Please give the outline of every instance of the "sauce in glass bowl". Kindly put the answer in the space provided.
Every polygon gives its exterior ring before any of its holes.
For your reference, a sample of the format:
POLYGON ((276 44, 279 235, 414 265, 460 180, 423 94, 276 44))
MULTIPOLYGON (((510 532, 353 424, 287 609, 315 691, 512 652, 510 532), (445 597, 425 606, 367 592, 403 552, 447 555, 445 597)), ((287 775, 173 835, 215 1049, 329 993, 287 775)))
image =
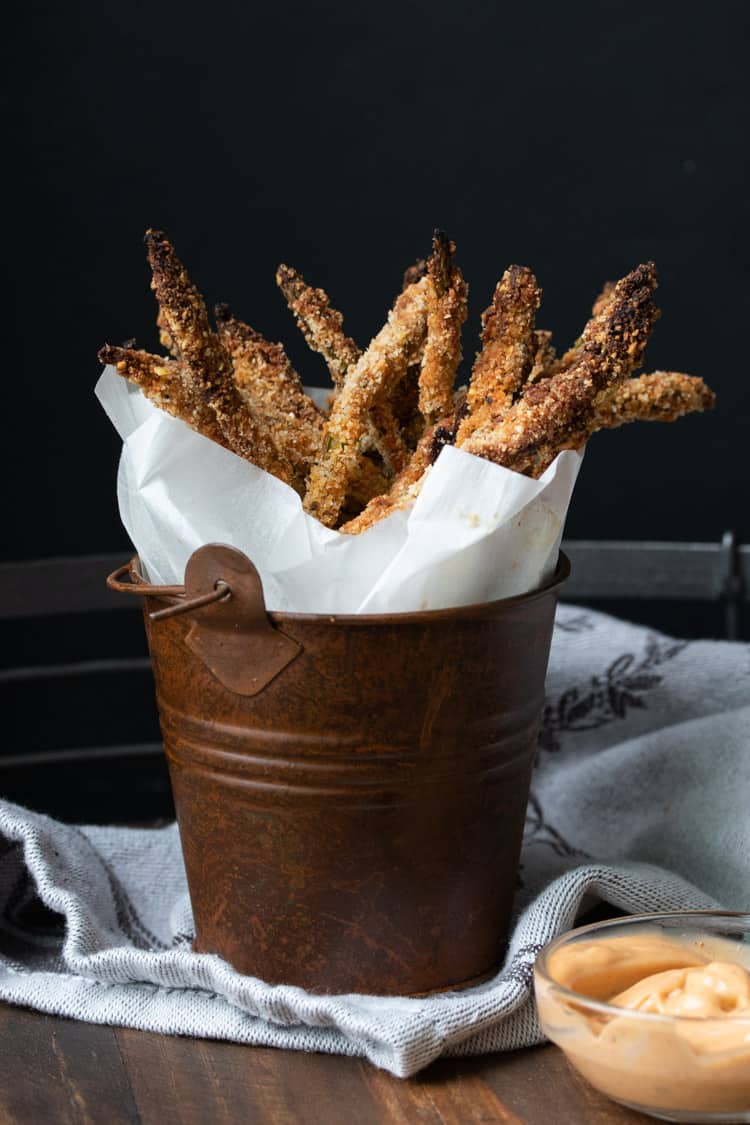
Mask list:
POLYGON ((575 930, 556 939, 539 954, 535 968, 535 989, 541 1026, 546 1035, 563 1049, 571 1064, 594 1086, 621 1104, 664 1119, 681 1122, 750 1122, 750 915, 707 912, 623 918, 575 930))

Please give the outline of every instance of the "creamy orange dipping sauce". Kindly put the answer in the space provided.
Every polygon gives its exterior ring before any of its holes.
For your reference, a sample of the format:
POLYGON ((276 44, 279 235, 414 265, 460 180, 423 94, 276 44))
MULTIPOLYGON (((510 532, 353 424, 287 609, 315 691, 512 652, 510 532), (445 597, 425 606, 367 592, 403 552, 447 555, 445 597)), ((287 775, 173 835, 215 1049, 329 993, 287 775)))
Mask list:
POLYGON ((613 1098, 641 1108, 696 1113, 750 1113, 750 946, 715 936, 681 940, 645 928, 639 932, 574 941, 553 951, 547 962, 547 974, 556 983, 583 996, 623 1009, 622 1015, 600 1010, 555 989, 540 972, 536 974, 537 1003, 544 1033, 564 1050, 577 1069, 595 1086, 613 1098))

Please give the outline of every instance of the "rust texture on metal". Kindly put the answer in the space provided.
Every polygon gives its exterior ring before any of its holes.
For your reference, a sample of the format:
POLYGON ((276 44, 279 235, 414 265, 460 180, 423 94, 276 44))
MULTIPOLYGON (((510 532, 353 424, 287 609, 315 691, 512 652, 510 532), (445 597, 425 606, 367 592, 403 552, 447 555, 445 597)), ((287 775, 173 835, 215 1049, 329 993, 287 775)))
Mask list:
MULTIPOLYGON (((242 973, 315 991, 414 994, 461 986, 492 971, 502 958, 508 930, 558 589, 570 569, 562 554, 554 579, 538 592, 482 605, 430 612, 358 617, 265 613, 259 578, 247 559, 232 549, 210 546, 193 555, 186 577, 187 596, 196 596, 222 579, 232 588, 231 598, 181 616, 155 622, 148 615, 175 600, 144 593, 144 614, 156 681, 158 703, 196 926, 195 949, 219 954, 242 973), (235 689, 223 682, 233 661, 235 689)), ((133 561, 130 579, 138 585, 137 560, 133 561)))

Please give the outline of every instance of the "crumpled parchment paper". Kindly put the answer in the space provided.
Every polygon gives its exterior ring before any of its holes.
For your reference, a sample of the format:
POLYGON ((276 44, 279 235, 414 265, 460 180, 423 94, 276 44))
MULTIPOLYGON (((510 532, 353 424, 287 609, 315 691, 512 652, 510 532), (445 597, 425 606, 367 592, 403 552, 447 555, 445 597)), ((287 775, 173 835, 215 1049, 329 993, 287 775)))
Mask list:
POLYGON ((260 572, 268 610, 333 614, 422 611, 483 602, 528 592, 542 584, 554 571, 568 506, 582 458, 580 452, 563 451, 539 480, 533 480, 450 446, 443 448, 411 509, 394 513, 360 535, 349 536, 327 528, 303 510, 299 496, 286 484, 223 448, 157 408, 110 367, 103 370, 95 394, 124 442, 118 477, 118 498, 122 521, 140 557, 145 577, 155 584, 182 584, 186 562, 194 550, 208 543, 227 543, 245 552, 260 572))

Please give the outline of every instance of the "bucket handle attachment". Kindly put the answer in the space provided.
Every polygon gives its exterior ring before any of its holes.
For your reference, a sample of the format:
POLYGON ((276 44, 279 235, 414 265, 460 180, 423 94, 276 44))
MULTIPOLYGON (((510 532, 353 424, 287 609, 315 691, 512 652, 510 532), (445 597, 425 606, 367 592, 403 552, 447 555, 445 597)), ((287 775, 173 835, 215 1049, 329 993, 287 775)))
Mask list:
POLYGON ((151 597, 179 599, 174 605, 148 613, 150 620, 156 623, 182 614, 200 611, 184 638, 184 642, 224 686, 237 694, 252 696, 258 694, 301 653, 302 646, 273 625, 266 610, 260 576, 251 561, 240 550, 223 544, 209 544, 195 551, 186 564, 185 586, 155 586, 137 578, 132 564, 123 564, 107 578, 107 586, 116 592, 151 597), (127 573, 129 581, 122 580, 127 573))
POLYGON ((131 581, 123 582, 121 577, 131 572, 131 563, 125 563, 106 578, 107 587, 118 593, 135 594, 139 596, 174 597, 181 598, 178 603, 160 610, 149 612, 148 616, 154 622, 177 616, 231 597, 231 590, 225 580, 219 579, 214 590, 187 600, 184 586, 153 585, 145 582, 135 584, 131 581))

